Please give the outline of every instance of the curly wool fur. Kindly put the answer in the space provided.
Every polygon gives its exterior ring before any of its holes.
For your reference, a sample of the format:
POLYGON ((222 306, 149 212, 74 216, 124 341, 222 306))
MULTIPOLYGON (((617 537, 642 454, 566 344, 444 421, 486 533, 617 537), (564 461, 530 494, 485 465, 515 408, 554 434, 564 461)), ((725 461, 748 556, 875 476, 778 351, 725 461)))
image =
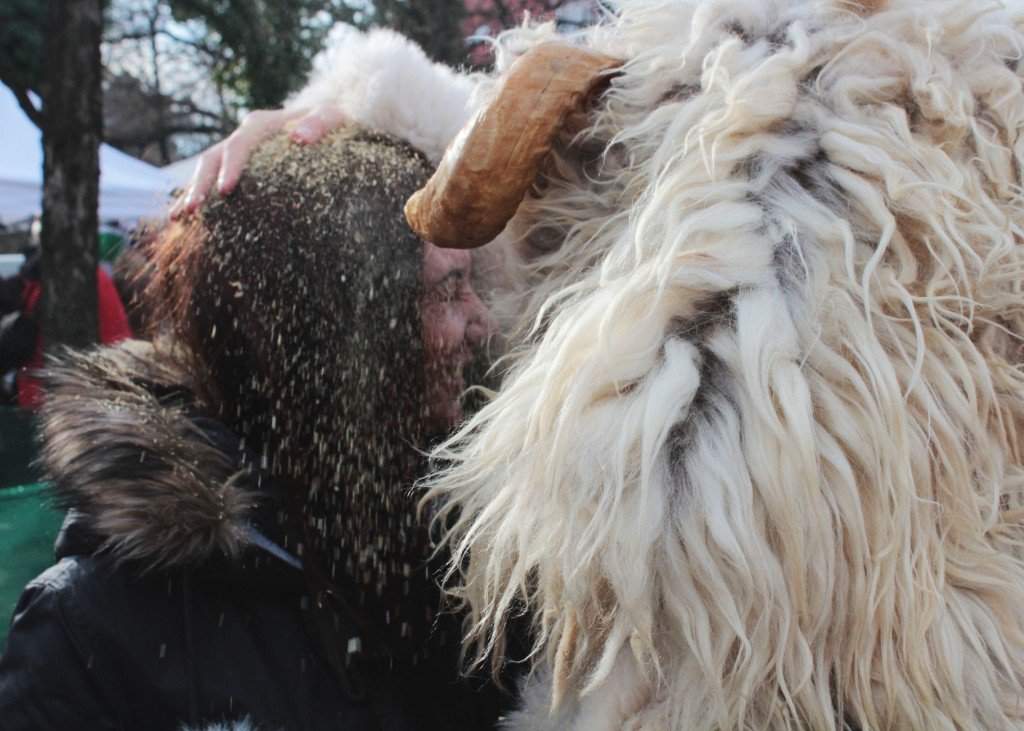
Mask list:
POLYGON ((62 505, 84 512, 91 529, 106 542, 104 547, 120 559, 135 561, 147 568, 194 564, 219 552, 231 556, 238 555, 246 543, 246 518, 253 507, 251 494, 243 488, 248 471, 239 469, 234 460, 211 442, 184 410, 189 392, 188 376, 167 356, 157 357, 151 344, 128 340, 122 344, 85 353, 70 353, 61 361, 53 364, 46 374, 49 392, 41 413, 42 464, 62 505))
MULTIPOLYGON (((514 349, 501 391, 437 453, 447 466, 428 484, 453 528, 448 537, 479 656, 501 661, 506 619, 525 609, 534 619, 538 671, 511 728, 608 729, 1024 729, 1024 563, 1021 559, 1024 407, 1024 92, 1024 16, 992 5, 948 1, 894 0, 871 7, 804 0, 635 0, 582 42, 629 60, 574 145, 565 140, 537 195, 524 203, 506 234, 539 255, 518 269, 519 290, 496 304, 512 323, 514 349)), ((505 39, 514 48, 546 36, 534 29, 505 39)))

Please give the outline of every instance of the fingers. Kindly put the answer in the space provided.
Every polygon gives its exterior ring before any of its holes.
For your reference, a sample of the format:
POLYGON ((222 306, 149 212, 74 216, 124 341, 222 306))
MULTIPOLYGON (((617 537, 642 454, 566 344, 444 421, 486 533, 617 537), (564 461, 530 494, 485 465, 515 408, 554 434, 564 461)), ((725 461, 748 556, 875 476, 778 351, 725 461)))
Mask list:
POLYGON ((256 110, 246 115, 239 126, 229 137, 213 146, 202 154, 186 192, 173 206, 170 214, 172 219, 192 214, 202 206, 216 185, 217 193, 224 195, 229 194, 236 187, 254 149, 266 139, 279 131, 290 121, 298 120, 290 136, 292 140, 303 143, 316 143, 331 131, 350 123, 349 118, 336 107, 324 105, 313 109, 275 110, 256 110))
POLYGON ((229 194, 236 186, 253 150, 266 139, 281 130, 287 122, 304 114, 305 110, 281 110, 257 110, 246 115, 238 129, 225 141, 217 183, 219 193, 223 195, 229 194))
POLYGON ((254 148, 266 138, 281 129, 288 120, 304 113, 304 110, 257 110, 247 114, 239 126, 229 137, 214 145, 201 155, 186 193, 173 207, 170 214, 172 219, 191 214, 200 208, 207 199, 216 184, 218 194, 228 194, 235 188, 254 148))
POLYGON ((225 141, 212 146, 200 155, 198 163, 185 193, 178 198, 171 210, 170 216, 173 220, 194 213, 206 199, 219 174, 225 141))
POLYGON ((338 128, 351 124, 351 119, 335 106, 324 105, 313 109, 298 120, 290 135, 292 141, 308 144, 319 142, 324 136, 338 128))

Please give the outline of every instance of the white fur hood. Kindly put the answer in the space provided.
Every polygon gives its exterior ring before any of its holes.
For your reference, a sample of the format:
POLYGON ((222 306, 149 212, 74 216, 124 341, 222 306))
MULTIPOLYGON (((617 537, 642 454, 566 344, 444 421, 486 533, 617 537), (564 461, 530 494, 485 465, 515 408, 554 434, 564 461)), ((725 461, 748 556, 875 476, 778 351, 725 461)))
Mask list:
POLYGON ((421 151, 436 165, 448 144, 470 116, 477 82, 475 77, 458 73, 443 65, 431 62, 416 44, 390 30, 377 29, 364 34, 355 31, 326 58, 307 86, 288 102, 288 108, 311 108, 322 105, 336 105, 358 124, 402 139, 421 151))

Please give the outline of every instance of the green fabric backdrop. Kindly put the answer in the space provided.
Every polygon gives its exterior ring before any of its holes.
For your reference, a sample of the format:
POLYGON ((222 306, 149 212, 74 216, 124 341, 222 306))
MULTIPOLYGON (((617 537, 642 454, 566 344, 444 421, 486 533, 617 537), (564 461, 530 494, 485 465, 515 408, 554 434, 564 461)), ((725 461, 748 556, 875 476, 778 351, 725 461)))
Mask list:
POLYGON ((53 544, 64 516, 50 504, 45 484, 40 482, 38 472, 33 463, 37 455, 33 414, 13 407, 0 407, 0 651, 4 648, 14 607, 25 585, 53 563, 53 544))
POLYGON ((46 483, 31 484, 0 489, 0 554, 3 558, 0 562, 0 648, 4 647, 11 619, 17 600, 26 584, 53 563, 53 544, 63 519, 63 513, 50 506, 46 483))
POLYGON ((38 450, 35 438, 35 418, 33 413, 13 406, 0 406, 0 489, 12 486, 38 482, 41 478, 33 463, 37 456, 38 450))

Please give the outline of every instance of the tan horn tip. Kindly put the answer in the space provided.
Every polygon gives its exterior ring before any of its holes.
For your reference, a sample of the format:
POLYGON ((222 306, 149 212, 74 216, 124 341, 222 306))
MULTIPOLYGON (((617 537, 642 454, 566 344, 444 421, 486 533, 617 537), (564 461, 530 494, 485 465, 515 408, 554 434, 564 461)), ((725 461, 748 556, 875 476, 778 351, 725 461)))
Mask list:
POLYGON ((404 209, 410 226, 422 238, 444 248, 477 248, 491 241, 504 229, 535 180, 542 163, 569 114, 582 106, 623 61, 559 42, 539 45, 517 59, 499 82, 494 98, 458 133, 429 182, 409 199, 404 209))

